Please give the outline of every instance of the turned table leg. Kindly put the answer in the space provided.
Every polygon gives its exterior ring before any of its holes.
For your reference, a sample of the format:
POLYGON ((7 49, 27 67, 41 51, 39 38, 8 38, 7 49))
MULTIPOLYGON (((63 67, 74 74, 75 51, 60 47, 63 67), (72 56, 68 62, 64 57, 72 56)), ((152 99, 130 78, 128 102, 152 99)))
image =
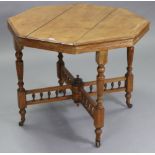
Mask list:
POLYGON ((18 105, 20 110, 19 111, 19 112, 21 116, 21 121, 19 123, 20 126, 24 126, 23 125, 25 121, 25 119, 26 109, 25 111, 26 105, 26 96, 24 87, 23 76, 23 62, 22 58, 23 54, 22 52, 23 46, 22 46, 16 42, 15 41, 15 46, 16 54, 15 52, 16 60, 16 68, 18 80, 18 87, 17 91, 18 99, 18 105))
POLYGON ((96 61, 98 65, 97 70, 98 73, 96 83, 97 81, 97 104, 95 108, 94 119, 94 123, 96 130, 95 128, 96 138, 96 147, 99 147, 100 145, 100 139, 102 131, 102 129, 101 129, 104 125, 104 108, 103 103, 104 87, 105 78, 104 74, 105 70, 105 65, 107 62, 107 56, 108 52, 106 51, 99 51, 101 52, 96 52, 96 61))
POLYGON ((64 66, 63 55, 64 54, 60 53, 58 55, 57 70, 57 76, 59 80, 58 81, 59 85, 62 86, 64 82, 62 71, 62 67, 64 66))
POLYGON ((125 84, 126 88, 126 96, 125 94, 126 99, 126 103, 129 108, 133 107, 132 106, 130 99, 131 101, 131 93, 133 90, 133 77, 132 70, 132 66, 134 51, 134 47, 128 47, 127 50, 127 72, 125 76, 126 76, 126 80, 125 84))

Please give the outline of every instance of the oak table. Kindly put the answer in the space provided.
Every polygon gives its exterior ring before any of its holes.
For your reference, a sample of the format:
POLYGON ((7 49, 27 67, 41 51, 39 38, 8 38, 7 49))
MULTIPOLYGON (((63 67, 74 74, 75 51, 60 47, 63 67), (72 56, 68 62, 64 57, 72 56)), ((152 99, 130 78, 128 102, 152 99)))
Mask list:
POLYGON ((96 138, 96 147, 100 146, 101 129, 104 125, 104 114, 103 95, 106 93, 110 93, 123 91, 126 92, 126 103, 129 108, 133 107, 130 101, 133 88, 133 79, 132 66, 134 50, 134 46, 144 35, 149 29, 149 22, 142 17, 131 12, 126 9, 107 6, 100 6, 89 4, 68 4, 70 5, 48 6, 41 6, 32 8, 8 19, 8 26, 13 35, 16 54, 16 67, 18 79, 18 88, 17 92, 18 96, 18 102, 21 118, 19 125, 24 126, 26 110, 24 109, 29 105, 31 105, 64 100, 71 99, 78 105, 81 103, 93 119, 95 128, 96 138), (59 86, 51 86, 51 87, 28 90, 24 89, 23 74, 24 70, 23 69, 22 51, 24 46, 27 47, 42 49, 58 52, 57 73, 59 86), (96 61, 98 65, 97 70, 97 77, 95 81, 83 82, 79 76, 74 77, 66 67, 63 58, 63 53, 70 54, 79 54, 87 52, 96 52, 96 61), (127 71, 124 76, 107 79, 105 78, 104 74, 109 50, 116 48, 127 48, 127 71), (96 101, 90 96, 97 95, 97 99, 96 101), (70 90, 70 94, 66 93, 66 90, 70 90), (33 98, 28 100, 29 95, 33 98), (85 89, 89 87, 89 92, 85 89), (40 98, 35 97, 39 94, 40 98), (110 89, 107 85, 111 85, 110 89), (95 85, 97 89, 93 89, 95 85))

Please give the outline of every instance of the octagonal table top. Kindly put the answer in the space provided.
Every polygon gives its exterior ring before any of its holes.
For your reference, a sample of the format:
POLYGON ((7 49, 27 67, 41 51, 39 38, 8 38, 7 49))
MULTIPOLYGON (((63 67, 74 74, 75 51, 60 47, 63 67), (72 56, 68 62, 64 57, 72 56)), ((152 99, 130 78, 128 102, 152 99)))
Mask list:
POLYGON ((122 8, 116 8, 108 6, 101 6, 90 4, 74 4, 54 6, 41 6, 32 8, 8 19, 8 23, 9 27, 15 38, 19 41, 25 46, 50 50, 59 51, 66 53, 74 54, 86 52, 90 52, 100 50, 117 48, 133 46, 149 29, 149 22, 142 17, 126 9, 122 8))

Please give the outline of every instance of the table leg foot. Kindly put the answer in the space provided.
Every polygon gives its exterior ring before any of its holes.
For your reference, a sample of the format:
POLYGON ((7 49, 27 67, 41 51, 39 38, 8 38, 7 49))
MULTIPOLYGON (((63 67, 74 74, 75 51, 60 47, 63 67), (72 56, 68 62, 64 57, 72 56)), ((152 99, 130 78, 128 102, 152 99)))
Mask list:
POLYGON ((76 106, 79 107, 80 105, 80 103, 79 102, 75 102, 76 106))
POLYGON ((131 95, 132 94, 127 92, 125 96, 126 98, 126 103, 128 107, 128 108, 132 108, 133 105, 130 103, 131 95))
POLYGON ((96 141, 96 147, 99 148, 101 144, 100 145, 100 141, 96 141))
POLYGON ((97 128, 96 130, 95 128, 96 138, 96 147, 100 147, 101 143, 100 144, 100 139, 102 131, 102 129, 101 128, 97 128))
POLYGON ((23 126, 24 124, 25 123, 20 121, 19 124, 19 126, 23 126))
POLYGON ((25 117, 26 111, 25 109, 20 109, 19 114, 20 112, 21 117, 21 121, 19 122, 19 126, 23 126, 25 121, 25 117))
POLYGON ((131 104, 127 104, 128 108, 132 108, 133 105, 131 104))

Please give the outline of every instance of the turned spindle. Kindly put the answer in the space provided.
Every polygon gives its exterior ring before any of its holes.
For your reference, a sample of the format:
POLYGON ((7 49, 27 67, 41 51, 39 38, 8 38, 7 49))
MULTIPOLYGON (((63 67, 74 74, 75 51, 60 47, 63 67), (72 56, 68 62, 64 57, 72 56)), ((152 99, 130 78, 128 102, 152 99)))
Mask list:
POLYGON ((112 82, 111 85, 111 89, 115 88, 114 87, 114 82, 112 82))
POLYGON ((66 90, 63 90, 63 96, 66 96, 66 90))
POLYGON ((32 96, 33 101, 35 101, 35 93, 33 93, 32 96))
POLYGON ((56 97, 58 97, 58 95, 59 91, 57 89, 55 92, 56 97))
POLYGON ((41 92, 40 95, 40 100, 44 99, 43 98, 43 92, 41 92))
POLYGON ((121 86, 121 81, 118 81, 118 88, 122 87, 121 86))
POLYGON ((104 90, 108 89, 107 88, 107 83, 105 83, 104 86, 104 90))
POLYGON ((89 87, 90 91, 88 92, 92 93, 93 89, 93 85, 90 85, 89 87))
POLYGON ((50 99, 51 93, 52 92, 48 91, 48 99, 50 99))

